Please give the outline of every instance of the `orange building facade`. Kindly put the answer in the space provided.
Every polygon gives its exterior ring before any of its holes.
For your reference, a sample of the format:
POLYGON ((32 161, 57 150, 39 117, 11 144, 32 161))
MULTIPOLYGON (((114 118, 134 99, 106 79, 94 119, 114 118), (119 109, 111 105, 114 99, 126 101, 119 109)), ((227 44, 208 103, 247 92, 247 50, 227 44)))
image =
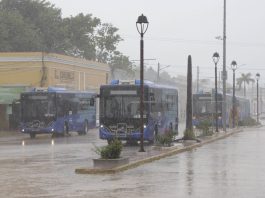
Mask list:
POLYGON ((9 128, 10 124, 8 120, 12 111, 12 102, 19 98, 20 91, 33 87, 62 87, 73 90, 78 90, 83 91, 88 90, 92 90, 99 92, 100 85, 108 83, 110 74, 110 69, 109 65, 93 61, 56 54, 51 53, 35 52, 11 53, 0 53, 0 121, 0 130, 9 128))

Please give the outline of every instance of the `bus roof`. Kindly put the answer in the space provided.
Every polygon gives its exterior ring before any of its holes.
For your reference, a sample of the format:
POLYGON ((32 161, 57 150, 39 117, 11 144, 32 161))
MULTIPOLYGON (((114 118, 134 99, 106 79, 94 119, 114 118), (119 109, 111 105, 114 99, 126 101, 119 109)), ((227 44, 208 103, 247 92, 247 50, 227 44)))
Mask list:
MULTIPOLYGON (((132 85, 140 86, 140 82, 142 81, 139 80, 113 80, 109 83, 111 84, 105 85, 101 85, 101 87, 112 87, 121 85, 120 86, 130 85, 134 86, 132 85)), ((177 90, 177 88, 169 85, 159 84, 152 82, 153 81, 144 80, 144 86, 146 86, 154 88, 162 88, 173 89, 177 90)))
POLYGON ((67 88, 57 87, 35 87, 28 91, 27 91, 23 93, 85 93, 96 94, 96 92, 94 91, 85 91, 69 90, 65 89, 67 88))

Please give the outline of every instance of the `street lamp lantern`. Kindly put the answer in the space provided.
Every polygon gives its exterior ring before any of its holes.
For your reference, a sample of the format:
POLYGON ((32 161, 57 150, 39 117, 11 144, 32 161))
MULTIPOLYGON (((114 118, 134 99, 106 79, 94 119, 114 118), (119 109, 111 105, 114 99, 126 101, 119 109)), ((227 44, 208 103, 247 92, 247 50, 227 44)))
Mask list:
POLYGON ((238 69, 237 68, 237 62, 236 61, 232 61, 231 65, 231 69, 234 70, 238 69))
POLYGON ((138 31, 141 36, 142 38, 143 36, 147 30, 148 28, 149 23, 147 19, 147 17, 142 14, 142 15, 139 16, 137 22, 136 21, 136 26, 138 31))
POLYGON ((144 110, 144 85, 143 87, 144 81, 144 61, 144 46, 143 37, 148 28, 149 23, 147 19, 147 17, 142 14, 142 15, 139 16, 137 21, 136 24, 137 30, 139 33, 141 37, 140 44, 140 88, 141 92, 140 97, 140 124, 141 122, 140 131, 141 135, 140 142, 140 148, 139 152, 144 152, 143 142, 144 128, 143 112, 144 110))
POLYGON ((218 62, 220 57, 218 53, 216 52, 215 52, 212 57, 213 61, 215 65, 215 118, 216 132, 218 132, 218 110, 217 95, 217 64, 218 62))
POLYGON ((259 84, 260 74, 258 73, 256 74, 257 88, 257 123, 259 123, 259 84))
POLYGON ((218 53, 216 52, 214 53, 212 59, 213 57, 213 61, 216 65, 219 61, 220 57, 218 53))
POLYGON ((235 71, 237 68, 237 63, 236 61, 232 61, 231 66, 232 71, 233 69, 233 96, 232 111, 232 117, 233 115, 232 120, 232 126, 234 129, 235 125, 235 114, 236 110, 235 103, 236 102, 235 97, 235 71))

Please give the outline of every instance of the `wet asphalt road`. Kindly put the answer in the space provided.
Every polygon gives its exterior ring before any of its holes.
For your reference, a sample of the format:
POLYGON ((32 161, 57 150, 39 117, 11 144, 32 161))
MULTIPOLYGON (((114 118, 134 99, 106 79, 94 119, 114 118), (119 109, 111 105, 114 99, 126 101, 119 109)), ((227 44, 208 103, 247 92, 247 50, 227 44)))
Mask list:
POLYGON ((265 197, 265 127, 248 129, 225 139, 206 145, 195 150, 183 153, 170 157, 123 172, 113 175, 83 175, 75 174, 75 168, 92 166, 92 159, 99 157, 93 150, 95 145, 99 146, 107 144, 103 141, 99 140, 97 130, 92 130, 87 136, 78 136, 74 134, 70 137, 57 138, 53 140, 47 135, 39 136, 35 139, 31 140, 27 135, 18 135, 10 137, 0 137, 0 173, 1 177, 0 184, 0 197, 109 197, 151 197, 155 198, 162 197, 201 197, 205 198, 242 197, 265 197))

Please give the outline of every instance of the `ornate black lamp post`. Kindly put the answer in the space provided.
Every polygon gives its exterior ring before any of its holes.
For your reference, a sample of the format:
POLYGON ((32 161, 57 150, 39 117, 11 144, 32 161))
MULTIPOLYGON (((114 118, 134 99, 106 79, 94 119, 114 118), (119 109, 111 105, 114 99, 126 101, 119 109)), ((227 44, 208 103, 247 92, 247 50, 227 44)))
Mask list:
POLYGON ((216 132, 218 132, 218 110, 217 95, 217 64, 219 60, 220 57, 218 53, 216 51, 213 55, 213 61, 215 65, 215 118, 216 124, 215 122, 216 128, 216 132))
POLYGON ((259 84, 260 74, 258 73, 256 74, 257 88, 257 124, 259 121, 259 84))
POLYGON ((143 70, 144 65, 143 60, 144 62, 144 44, 143 37, 148 28, 149 23, 147 19, 147 17, 142 14, 142 15, 139 16, 137 21, 136 24, 137 30, 139 33, 141 37, 140 44, 140 88, 141 92, 140 97, 140 119, 141 124, 140 128, 141 132, 140 147, 139 153, 140 152, 144 152, 143 142, 144 124, 143 118, 144 102, 143 103, 144 97, 144 85, 143 87, 144 81, 144 68, 143 70))
POLYGON ((231 66, 232 71, 233 69, 233 101, 232 114, 233 118, 232 116, 232 126, 234 129, 235 125, 235 109, 236 111, 235 104, 236 100, 235 99, 235 70, 237 69, 237 65, 236 61, 232 61, 231 66))

